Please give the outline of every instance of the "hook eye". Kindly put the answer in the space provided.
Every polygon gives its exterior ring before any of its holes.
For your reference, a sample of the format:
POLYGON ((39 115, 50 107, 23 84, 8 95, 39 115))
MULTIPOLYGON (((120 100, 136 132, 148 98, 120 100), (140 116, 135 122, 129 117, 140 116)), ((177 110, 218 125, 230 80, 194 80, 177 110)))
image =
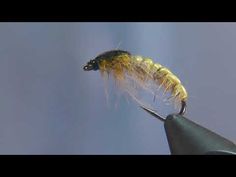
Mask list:
POLYGON ((86 65, 82 68, 86 71, 89 71, 93 69, 93 65, 89 64, 86 65))

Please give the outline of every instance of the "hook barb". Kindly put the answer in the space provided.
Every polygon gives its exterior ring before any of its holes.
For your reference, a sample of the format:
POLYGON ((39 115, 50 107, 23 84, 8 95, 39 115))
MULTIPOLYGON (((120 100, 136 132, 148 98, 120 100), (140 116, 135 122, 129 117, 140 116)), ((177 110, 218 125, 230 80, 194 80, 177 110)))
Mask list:
POLYGON ((165 120, 165 118, 164 118, 157 113, 153 110, 149 108, 142 106, 140 106, 141 108, 156 118, 164 122, 165 120))

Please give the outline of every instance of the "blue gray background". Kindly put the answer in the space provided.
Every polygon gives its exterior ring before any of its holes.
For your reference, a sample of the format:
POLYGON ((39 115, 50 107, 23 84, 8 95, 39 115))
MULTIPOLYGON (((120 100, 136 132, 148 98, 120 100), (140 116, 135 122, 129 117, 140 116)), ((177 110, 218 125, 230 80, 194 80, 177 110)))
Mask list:
POLYGON ((117 106, 111 101, 109 106, 106 102, 103 80, 98 72, 84 72, 81 67, 90 59, 102 52, 116 48, 121 41, 120 49, 128 50, 132 53, 150 57, 174 71, 181 79, 189 92, 188 111, 186 116, 198 123, 235 142, 236 142, 235 120, 236 84, 236 23, 231 23, 0 23, 0 154, 170 154, 162 122, 151 117, 132 102, 127 102, 125 98, 121 97, 117 106))

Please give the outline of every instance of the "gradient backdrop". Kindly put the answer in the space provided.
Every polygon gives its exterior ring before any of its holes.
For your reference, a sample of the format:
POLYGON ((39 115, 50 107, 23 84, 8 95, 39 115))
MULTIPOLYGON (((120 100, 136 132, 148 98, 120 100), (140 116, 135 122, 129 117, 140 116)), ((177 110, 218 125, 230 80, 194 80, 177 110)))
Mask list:
POLYGON ((0 23, 0 154, 170 154, 162 122, 153 118, 132 102, 127 102, 125 98, 121 97, 118 106, 113 105, 113 100, 108 106, 105 97, 103 82, 98 72, 84 72, 82 66, 90 59, 102 52, 116 48, 121 41, 120 49, 128 50, 132 53, 150 57, 174 71, 181 79, 189 92, 188 111, 186 116, 196 122, 235 142, 236 142, 236 132, 235 128, 236 120, 234 113, 236 108, 236 23, 0 23))

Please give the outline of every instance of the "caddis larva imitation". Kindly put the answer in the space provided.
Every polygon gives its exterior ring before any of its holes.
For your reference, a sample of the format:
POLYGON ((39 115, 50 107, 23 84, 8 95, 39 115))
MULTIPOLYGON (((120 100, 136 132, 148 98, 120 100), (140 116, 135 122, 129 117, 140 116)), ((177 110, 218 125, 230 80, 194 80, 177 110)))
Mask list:
POLYGON ((170 71, 170 70, 158 63, 154 63, 152 59, 140 56, 136 56, 126 51, 120 50, 111 50, 103 53, 99 55, 94 59, 89 61, 83 68, 86 71, 95 70, 100 70, 103 77, 105 73, 106 75, 112 75, 115 80, 131 97, 135 98, 134 94, 137 87, 141 87, 150 92, 156 96, 155 93, 161 88, 164 90, 163 95, 168 92, 172 95, 168 100, 172 99, 174 103, 176 103, 181 106, 179 114, 183 115, 186 110, 186 102, 188 98, 188 95, 186 90, 177 76, 170 71), (129 85, 129 87, 126 86, 129 85))

